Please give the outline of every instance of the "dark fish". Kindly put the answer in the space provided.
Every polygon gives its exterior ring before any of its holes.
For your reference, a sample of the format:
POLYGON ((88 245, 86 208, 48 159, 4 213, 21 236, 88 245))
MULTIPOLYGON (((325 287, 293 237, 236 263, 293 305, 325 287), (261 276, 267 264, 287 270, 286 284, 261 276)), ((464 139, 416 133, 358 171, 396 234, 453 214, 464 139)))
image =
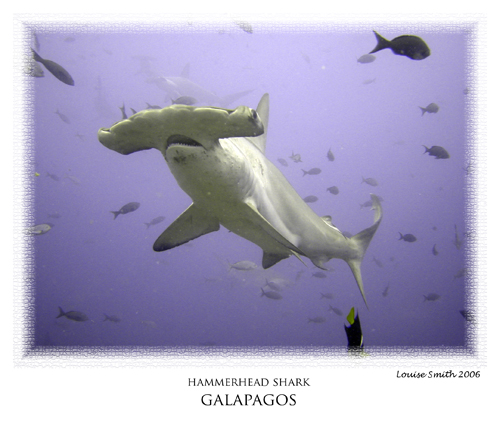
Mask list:
POLYGON ((58 176, 54 174, 52 174, 48 172, 46 172, 46 176, 51 178, 52 180, 56 181, 60 181, 60 180, 59 176, 58 176))
POLYGON ((124 102, 121 108, 120 106, 119 109, 121 110, 122 114, 122 119, 126 119, 128 118, 126 113, 125 111, 125 107, 124 102))
POLYGON ((43 59, 37 52, 32 49, 34 60, 40 63, 51 73, 58 79, 62 82, 68 85, 74 86, 74 81, 71 76, 63 67, 56 63, 50 60, 43 59))
MULTIPOLYGON (((372 200, 369 200, 360 205, 360 208, 368 207, 372 207, 373 205, 373 204, 372 200)), ((380 202, 384 201, 382 200, 384 199, 380 196, 377 196, 380 202)))
POLYGON ((27 229, 27 233, 33 235, 41 235, 46 233, 55 225, 48 223, 42 223, 44 224, 39 224, 31 227, 27 229))
POLYGON ((363 85, 366 85, 374 83, 376 80, 376 78, 372 78, 374 79, 367 79, 362 82, 363 85))
POLYGON ((79 138, 81 141, 85 141, 85 135, 81 134, 77 134, 79 133, 75 134, 75 136, 79 138))
POLYGON ((313 318, 308 318, 308 323, 312 323, 310 322, 317 323, 323 323, 327 320, 323 317, 315 317, 313 318))
POLYGON ((385 298, 386 297, 388 296, 389 289, 389 285, 387 285, 387 286, 384 290, 382 294, 385 298))
POLYGON ((59 109, 58 111, 57 109, 55 113, 60 117, 62 121, 68 124, 70 124, 70 121, 68 117, 60 112, 59 113, 59 109))
POLYGON ((376 58, 377 57, 371 54, 366 54, 364 55, 363 55, 357 59, 357 62, 363 64, 370 63, 374 61, 375 61, 376 58))
POLYGON ((150 222, 148 223, 144 223, 147 227, 148 229, 150 225, 155 225, 165 220, 165 218, 164 216, 160 216, 155 218, 150 222))
POLYGON ((64 42, 68 42, 68 43, 76 41, 76 39, 74 37, 70 36, 64 38, 64 42))
POLYGON ((450 158, 450 156, 448 152, 442 147, 438 146, 432 146, 431 148, 427 148, 425 145, 421 145, 425 148, 424 154, 428 152, 430 156, 435 156, 436 158, 434 159, 445 159, 450 158))
POLYGON ((109 321, 117 323, 121 321, 121 319, 117 316, 113 315, 109 316, 108 315, 104 313, 105 319, 102 321, 106 321, 109 320, 109 321))
POLYGON ((64 312, 60 306, 59 308, 60 314, 55 318, 59 318, 63 316, 71 320, 77 321, 80 322, 87 321, 88 319, 87 315, 83 313, 78 311, 74 311, 64 312))
POLYGON ((462 268, 454 275, 454 279, 456 279, 464 277, 467 273, 467 268, 462 268))
POLYGON ((334 161, 335 158, 333 152, 332 154, 331 147, 327 153, 327 159, 330 161, 334 161))
POLYGON ((152 105, 146 102, 147 107, 145 108, 148 109, 160 109, 163 108, 157 105, 152 105))
POLYGON ((295 163, 302 162, 301 159, 301 158, 300 154, 294 154, 293 150, 292 152, 292 156, 291 154, 290 159, 292 159, 295 163))
POLYGON ((234 21, 234 23, 240 27, 244 32, 251 34, 253 33, 253 30, 251 24, 247 22, 243 21, 234 21))
MULTIPOLYGON (((333 186, 326 189, 326 190, 330 192, 331 194, 336 195, 339 193, 339 190, 337 186, 333 186)), ((370 205, 371 207, 371 204, 370 205)))
POLYGON ((455 223, 454 227, 455 229, 455 238, 453 242, 453 243, 457 249, 458 250, 460 250, 461 246, 463 242, 463 240, 460 240, 457 227, 455 223))
POLYGON ((280 158, 279 157, 278 162, 281 164, 286 167, 288 166, 288 164, 286 160, 282 158, 280 158))
POLYGON ((420 60, 424 59, 430 55, 430 50, 426 43, 419 37, 411 35, 405 35, 399 36, 390 41, 384 38, 375 31, 373 31, 377 40, 377 45, 369 54, 388 48, 392 50, 394 54, 405 56, 414 60, 420 60))
POLYGON ((374 257, 373 256, 373 261, 375 262, 378 267, 383 268, 384 266, 382 262, 374 257))
POLYGON ((333 293, 322 293, 320 292, 321 297, 319 298, 324 299, 322 298, 330 299, 334 299, 334 297, 333 293))
POLYGON ((359 314, 354 315, 355 312, 354 307, 352 307, 348 316, 347 315, 347 320, 350 325, 349 327, 344 325, 345 331, 347 336, 348 344, 348 352, 361 352, 364 345, 363 340, 363 336, 359 318, 359 314))
POLYGON ((308 197, 303 198, 304 202, 309 203, 313 203, 317 201, 318 201, 318 197, 317 197, 313 195, 309 195, 311 196, 306 196, 308 197))
POLYGON ((261 289, 261 297, 264 296, 265 296, 271 299, 278 300, 284 298, 276 291, 265 291, 262 287, 261 289))
POLYGON ((432 254, 435 256, 437 256, 439 254, 436 248, 436 244, 435 243, 432 250, 432 254))
POLYGON ((315 272, 311 275, 317 278, 321 278, 322 279, 327 277, 327 275, 323 272, 318 271, 316 272, 315 272))
POLYGON ((399 240, 403 239, 404 241, 409 242, 413 242, 417 241, 417 238, 412 234, 407 234, 403 235, 403 234, 399 232, 400 236, 399 240))
POLYGON ((116 219, 118 215, 123 214, 129 213, 134 211, 138 209, 140 205, 140 203, 136 202, 131 202, 121 207, 119 211, 109 211, 114 214, 114 219, 116 219))
POLYGON ((469 322, 473 323, 475 322, 475 318, 473 312, 468 310, 459 310, 460 313, 464 318, 466 320, 469 322))
POLYGON ((196 104, 198 102, 196 98, 189 96, 181 96, 174 100, 175 99, 171 99, 173 105, 174 104, 188 105, 188 106, 196 104))
POLYGON ((366 178, 362 177, 362 182, 360 183, 364 183, 363 182, 371 186, 378 186, 378 183, 376 179, 372 178, 366 178))
POLYGON ((321 169, 319 168, 312 168, 312 169, 307 171, 302 169, 303 173, 303 177, 304 176, 307 174, 312 175, 316 175, 321 173, 321 169))
POLYGON ((425 294, 424 297, 424 302, 427 301, 435 301, 439 299, 440 297, 441 296, 435 293, 430 293, 426 296, 425 294))
POLYGON ((61 216, 61 214, 57 212, 52 212, 54 213, 50 213, 49 212, 48 217, 53 218, 60 218, 61 216))
POLYGON ((429 113, 437 113, 439 109, 439 107, 438 105, 434 103, 430 103, 427 107, 418 107, 420 108, 422 112, 422 117, 426 112, 429 113))
POLYGON ((341 310, 335 307, 332 307, 330 304, 329 307, 328 311, 332 311, 336 314, 340 316, 344 315, 343 314, 341 310))

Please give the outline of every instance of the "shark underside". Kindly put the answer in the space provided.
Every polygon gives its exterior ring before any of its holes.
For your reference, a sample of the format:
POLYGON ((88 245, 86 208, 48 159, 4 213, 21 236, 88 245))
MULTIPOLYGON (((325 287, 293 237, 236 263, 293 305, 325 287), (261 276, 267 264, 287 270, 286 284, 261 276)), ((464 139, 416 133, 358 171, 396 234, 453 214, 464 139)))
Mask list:
POLYGON ((264 251, 262 264, 265 269, 292 255, 308 257, 318 268, 325 269, 324 264, 332 258, 342 259, 350 266, 366 305, 360 266, 368 246, 382 220, 382 210, 377 195, 371 195, 375 212, 373 225, 350 238, 346 238, 331 222, 330 218, 317 216, 297 193, 278 169, 265 157, 266 137, 269 115, 269 96, 265 93, 256 110, 241 106, 233 110, 214 107, 197 107, 182 105, 174 105, 158 110, 145 110, 117 123, 108 129, 100 129, 98 135, 99 141, 108 148, 126 155, 141 150, 156 148, 163 154, 171 171, 179 185, 194 201, 157 239, 153 247, 156 252, 173 248, 210 232, 217 231, 222 225, 234 233, 258 245, 264 251))

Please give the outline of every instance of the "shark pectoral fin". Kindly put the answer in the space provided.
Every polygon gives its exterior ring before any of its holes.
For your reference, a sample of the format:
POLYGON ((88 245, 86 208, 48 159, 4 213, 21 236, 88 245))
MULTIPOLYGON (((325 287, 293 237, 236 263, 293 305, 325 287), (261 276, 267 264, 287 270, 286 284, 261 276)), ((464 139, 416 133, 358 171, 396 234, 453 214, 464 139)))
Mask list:
POLYGON ((199 209, 193 204, 192 204, 158 237, 153 246, 153 251, 163 251, 171 249, 203 235, 215 231, 219 230, 220 226, 218 219, 210 216, 205 212, 199 209))

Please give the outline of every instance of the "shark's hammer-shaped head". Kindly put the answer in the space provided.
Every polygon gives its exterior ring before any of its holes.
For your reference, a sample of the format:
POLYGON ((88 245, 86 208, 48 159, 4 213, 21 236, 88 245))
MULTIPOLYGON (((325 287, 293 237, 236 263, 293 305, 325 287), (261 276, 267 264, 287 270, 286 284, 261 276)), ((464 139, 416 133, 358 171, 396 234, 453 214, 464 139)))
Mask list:
POLYGON ((252 137, 261 135, 264 131, 264 126, 256 111, 245 106, 241 106, 233 110, 214 107, 197 107, 182 105, 173 105, 159 110, 154 109, 141 111, 126 119, 115 124, 109 129, 99 129, 98 138, 101 143, 108 148, 126 155, 137 151, 154 148, 158 149, 165 155, 167 149, 175 145, 183 145, 195 147, 201 147, 208 151, 218 145, 218 139, 234 137, 252 137))

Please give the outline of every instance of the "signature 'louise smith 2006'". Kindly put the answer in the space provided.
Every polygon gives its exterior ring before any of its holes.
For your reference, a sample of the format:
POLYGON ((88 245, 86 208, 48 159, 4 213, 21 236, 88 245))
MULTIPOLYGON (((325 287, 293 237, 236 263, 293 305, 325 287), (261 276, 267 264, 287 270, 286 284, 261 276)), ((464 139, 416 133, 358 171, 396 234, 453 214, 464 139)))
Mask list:
POLYGON ((267 128, 269 119, 269 94, 264 94, 256 110, 243 106, 231 110, 213 107, 196 107, 184 105, 174 105, 158 110, 145 110, 117 123, 108 129, 99 129, 98 140, 108 148, 126 155, 137 151, 156 148, 163 154, 171 171, 179 185, 194 201, 157 239, 153 247, 155 251, 168 250, 208 233, 219 230, 221 224, 234 233, 258 245, 264 252, 262 264, 265 269, 292 255, 308 257, 318 268, 325 269, 324 264, 332 258, 344 259, 351 268, 366 305, 360 266, 366 250, 382 219, 382 209, 377 196, 371 195, 375 212, 373 225, 350 238, 346 238, 332 223, 330 217, 320 217, 306 204, 281 173, 265 156, 267 128))

